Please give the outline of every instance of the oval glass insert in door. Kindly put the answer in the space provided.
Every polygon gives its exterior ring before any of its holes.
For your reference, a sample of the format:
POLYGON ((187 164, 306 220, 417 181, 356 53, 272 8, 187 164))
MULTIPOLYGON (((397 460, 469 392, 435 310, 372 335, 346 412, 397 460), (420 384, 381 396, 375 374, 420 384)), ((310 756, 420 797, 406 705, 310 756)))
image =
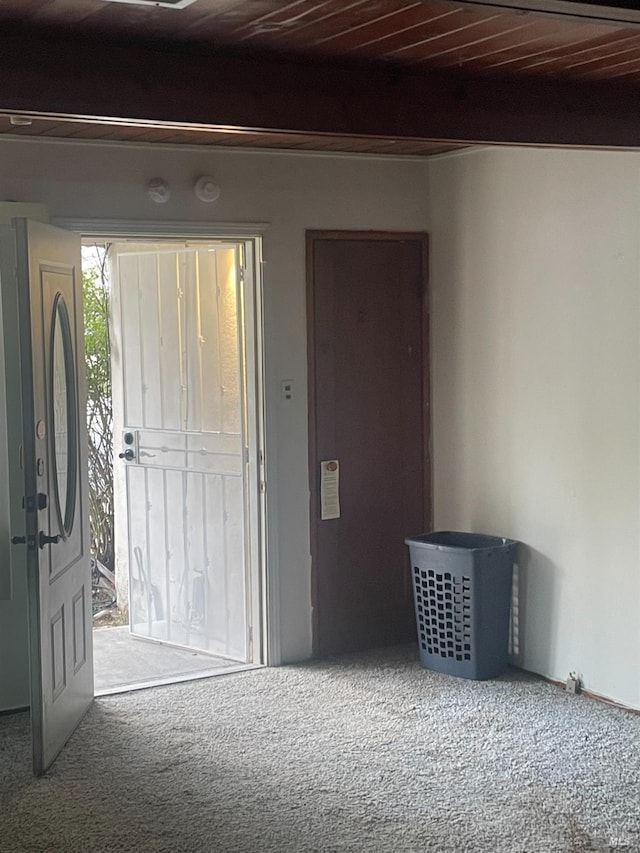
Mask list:
POLYGON ((61 535, 66 538, 70 535, 74 522, 76 503, 77 463, 77 390, 75 378, 72 338, 67 306, 63 295, 59 292, 54 301, 53 308, 51 342, 51 361, 50 418, 53 429, 53 476, 55 503, 61 535))

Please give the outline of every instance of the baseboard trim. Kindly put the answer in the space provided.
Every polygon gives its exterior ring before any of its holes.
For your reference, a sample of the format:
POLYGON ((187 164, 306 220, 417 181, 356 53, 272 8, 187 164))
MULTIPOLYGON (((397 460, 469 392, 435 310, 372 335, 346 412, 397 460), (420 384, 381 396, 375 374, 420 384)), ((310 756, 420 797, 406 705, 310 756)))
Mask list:
POLYGON ((13 708, 5 709, 0 710, 0 717, 5 716, 26 712, 30 710, 30 706, 21 706, 13 708))
MULTIPOLYGON (((579 693, 587 698, 607 705, 640 717, 640 709, 629 706, 595 692, 582 688, 579 693)), ((522 672, 539 678, 555 686, 564 691, 566 686, 563 681, 531 671, 519 666, 511 665, 516 669, 522 672)))

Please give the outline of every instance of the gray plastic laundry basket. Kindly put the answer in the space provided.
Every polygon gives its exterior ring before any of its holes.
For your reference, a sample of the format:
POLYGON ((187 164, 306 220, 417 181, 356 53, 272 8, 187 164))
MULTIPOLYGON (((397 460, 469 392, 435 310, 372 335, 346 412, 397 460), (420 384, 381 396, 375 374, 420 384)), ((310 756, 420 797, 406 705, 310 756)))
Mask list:
POLYGON ((410 551, 421 664, 426 668, 470 679, 488 679, 500 675, 508 666, 508 640, 513 568, 517 541, 485 535, 448 531, 441 531, 405 539, 410 551))

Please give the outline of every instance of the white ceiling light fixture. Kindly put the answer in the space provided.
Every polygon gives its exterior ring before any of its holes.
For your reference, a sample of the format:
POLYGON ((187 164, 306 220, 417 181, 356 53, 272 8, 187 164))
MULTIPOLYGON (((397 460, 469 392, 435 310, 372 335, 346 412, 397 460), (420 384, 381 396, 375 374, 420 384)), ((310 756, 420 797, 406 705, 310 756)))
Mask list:
POLYGON ((162 204, 166 203, 169 199, 171 195, 171 191, 168 182, 162 178, 152 178, 147 185, 147 192, 149 196, 155 203, 162 204))
POLYGON ((205 175, 199 178, 194 185, 194 193, 199 200, 206 203, 211 203, 217 201, 221 193, 221 189, 212 176, 205 175))
POLYGON ((104 0, 104 2, 114 2, 127 3, 131 5, 136 5, 148 7, 151 6, 176 9, 183 9, 197 1, 195 0, 104 0))

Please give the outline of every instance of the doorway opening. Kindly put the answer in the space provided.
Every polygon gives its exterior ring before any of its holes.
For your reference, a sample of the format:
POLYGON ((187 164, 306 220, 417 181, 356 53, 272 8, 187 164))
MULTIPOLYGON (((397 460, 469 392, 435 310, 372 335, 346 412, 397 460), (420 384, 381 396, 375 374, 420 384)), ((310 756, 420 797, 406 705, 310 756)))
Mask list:
POLYGON ((260 330, 253 240, 214 239, 206 240, 120 238, 83 239, 83 265, 94 633, 95 695, 226 673, 262 664, 263 508, 260 489, 262 450, 260 330))

